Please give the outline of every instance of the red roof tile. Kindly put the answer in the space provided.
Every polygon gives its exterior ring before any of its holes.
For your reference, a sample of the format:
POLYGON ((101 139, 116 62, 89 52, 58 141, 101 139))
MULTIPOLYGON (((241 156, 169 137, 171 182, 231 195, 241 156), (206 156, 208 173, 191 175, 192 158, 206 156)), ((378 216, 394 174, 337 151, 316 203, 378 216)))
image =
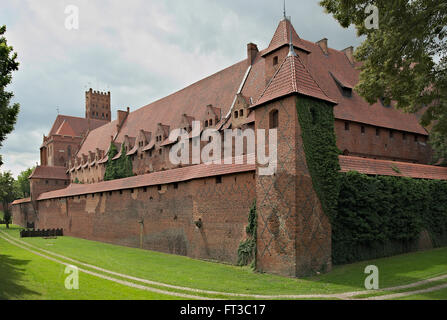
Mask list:
POLYGON ((61 125, 56 132, 56 134, 61 135, 72 136, 76 136, 76 135, 75 131, 74 131, 66 120, 64 120, 61 125))
MULTIPOLYGON (((108 121, 75 117, 63 115, 58 115, 50 131, 49 136, 56 134, 65 134, 63 133, 56 133, 61 130, 64 122, 68 125, 71 130, 67 129, 62 130, 72 131, 71 133, 75 136, 80 136, 85 133, 89 130, 93 130, 104 125, 108 123, 108 121)), ((71 134, 66 134, 69 135, 71 134)))
POLYGON ((46 166, 37 166, 33 171, 30 176, 29 179, 49 179, 64 180, 68 180, 69 178, 67 174, 67 170, 65 167, 51 166, 52 167, 46 166))
POLYGON ((275 74, 260 98, 252 107, 256 107, 260 105, 273 100, 293 93, 297 93, 334 103, 321 89, 309 73, 297 54, 289 54, 283 62, 275 74))
POLYGON ((37 200, 42 200, 63 197, 74 196, 86 194, 141 187, 178 182, 182 182, 200 178, 244 172, 252 171, 256 171, 256 165, 249 162, 254 162, 254 155, 249 155, 244 158, 244 164, 235 164, 235 159, 232 164, 203 164, 180 168, 163 171, 121 179, 101 182, 93 184, 71 184, 66 188, 41 194, 37 200))
POLYGON ((267 49, 262 52, 262 55, 265 55, 285 45, 288 45, 290 41, 290 32, 292 32, 292 42, 295 47, 299 48, 308 52, 311 51, 304 41, 302 41, 298 35, 291 22, 287 19, 283 19, 279 24, 277 28, 267 49))
POLYGON ((368 124, 381 127, 427 135, 427 131, 420 125, 417 116, 413 114, 408 114, 398 110, 393 107, 384 107, 380 102, 370 105, 353 90, 352 97, 347 97, 343 96, 331 74, 335 75, 343 84, 354 86, 358 83, 360 71, 358 68, 361 64, 357 62, 352 66, 344 52, 330 48, 328 50, 328 55, 325 55, 316 43, 303 40, 312 51, 304 62, 306 67, 311 75, 326 94, 332 99, 337 101, 337 105, 334 108, 334 115, 336 119, 347 120, 368 124))
MULTIPOLYGON (((203 119, 207 105, 212 105, 217 108, 221 108, 224 115, 229 111, 229 109, 247 68, 246 59, 236 64, 189 86, 160 100, 154 102, 131 112, 124 123, 116 139, 117 142, 122 142, 125 135, 136 137, 141 129, 153 133, 157 132, 158 122, 173 129, 178 128, 185 113, 189 116, 195 119, 203 119)), ((110 137, 116 133, 116 120, 110 123, 90 132, 79 150, 78 155, 83 154, 88 154, 88 152, 97 148, 107 150, 110 143, 110 137)))
POLYGON ((24 199, 19 199, 12 202, 12 203, 10 204, 15 205, 23 203, 27 203, 31 202, 31 198, 22 198, 24 199))
POLYGON ((440 167, 431 165, 427 165, 408 163, 385 160, 381 160, 340 155, 339 159, 341 170, 342 172, 355 171, 370 175, 377 175, 396 176, 417 178, 426 179, 430 179, 447 180, 447 167, 440 167))

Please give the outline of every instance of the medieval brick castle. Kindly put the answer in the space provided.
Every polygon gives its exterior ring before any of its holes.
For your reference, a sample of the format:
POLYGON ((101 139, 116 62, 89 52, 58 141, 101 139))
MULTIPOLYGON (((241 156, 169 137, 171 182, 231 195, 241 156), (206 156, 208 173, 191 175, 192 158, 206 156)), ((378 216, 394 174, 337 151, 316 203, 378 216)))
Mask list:
MULTIPOLYGON (((315 43, 301 39, 288 19, 283 19, 279 24, 268 47, 260 52, 254 43, 247 44, 247 58, 221 71, 164 98, 133 111, 119 111, 115 120, 111 121, 111 94, 89 90, 86 94, 85 119, 59 115, 40 149, 41 163, 31 175, 31 198, 15 201, 13 205, 14 222, 23 225, 34 221, 39 228, 63 228, 67 235, 206 259, 236 263, 238 243, 246 237, 245 230, 249 210, 255 199, 257 206, 257 268, 262 271, 291 276, 301 276, 331 269, 331 225, 314 190, 305 155, 296 105, 300 99, 318 102, 316 106, 333 110, 336 142, 341 152, 339 162, 342 171, 356 170, 365 174, 392 175, 431 179, 447 179, 447 169, 430 165, 431 157, 427 130, 420 125, 417 116, 403 113, 379 101, 371 106, 353 91, 359 77, 358 64, 354 59, 352 46, 340 51, 330 48, 326 38, 315 43), (175 141, 169 141, 169 132, 177 127, 186 130, 192 143, 203 143, 191 131, 193 121, 200 121, 202 128, 214 128, 220 131, 237 128, 268 129, 276 128, 278 133, 277 172, 271 176, 258 176, 259 165, 251 163, 174 165, 169 161, 169 151, 175 141), (103 182, 111 142, 120 150, 115 159, 119 158, 123 150, 131 159, 135 177, 103 182)), ((245 154, 246 160, 254 154, 245 154)))

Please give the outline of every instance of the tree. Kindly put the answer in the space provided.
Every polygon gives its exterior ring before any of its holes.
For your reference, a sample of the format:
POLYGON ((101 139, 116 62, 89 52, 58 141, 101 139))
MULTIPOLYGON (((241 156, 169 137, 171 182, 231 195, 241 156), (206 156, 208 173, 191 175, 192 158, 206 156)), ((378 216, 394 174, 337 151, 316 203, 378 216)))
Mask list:
MULTIPOLYGON (((6 31, 6 26, 0 26, 0 148, 2 143, 6 137, 13 129, 16 122, 19 109, 19 103, 14 103, 11 107, 10 101, 14 96, 12 92, 6 91, 6 87, 11 83, 12 77, 12 72, 18 70, 19 63, 16 61, 17 53, 13 52, 13 48, 7 45, 7 41, 4 35, 6 31)), ((3 164, 0 154, 0 166, 3 164)))
POLYGON ((20 198, 25 198, 30 197, 30 184, 29 177, 33 171, 34 167, 32 168, 28 168, 27 170, 23 171, 18 175, 17 179, 14 184, 15 186, 16 191, 16 195, 20 198))
POLYGON ((435 152, 435 160, 442 160, 447 165, 447 6, 447 2, 435 0, 323 0, 319 3, 345 28, 354 23, 359 36, 366 36, 366 40, 356 49, 355 56, 357 60, 362 62, 360 78, 355 90, 370 103, 375 103, 379 99, 383 99, 384 104, 390 104, 406 112, 421 114, 421 124, 430 130, 430 142, 435 152), (375 5, 378 10, 378 29, 368 27, 367 23, 372 13, 367 5, 375 5))
POLYGON ((6 227, 9 228, 9 224, 11 223, 11 215, 9 209, 9 203, 16 199, 16 195, 14 185, 14 179, 11 172, 7 172, 1 173, 0 171, 0 201, 3 205, 4 211, 4 219, 6 223, 6 227))
POLYGON ((108 157, 108 161, 106 165, 105 173, 104 177, 104 181, 107 181, 115 179, 116 173, 116 168, 113 163, 113 158, 117 155, 118 151, 114 143, 112 141, 109 148, 108 157))

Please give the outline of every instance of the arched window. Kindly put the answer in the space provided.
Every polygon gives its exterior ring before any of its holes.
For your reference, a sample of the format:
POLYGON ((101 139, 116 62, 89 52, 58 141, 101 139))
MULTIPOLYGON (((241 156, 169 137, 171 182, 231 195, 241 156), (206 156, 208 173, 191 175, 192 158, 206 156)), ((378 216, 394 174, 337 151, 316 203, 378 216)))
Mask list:
POLYGON ((269 127, 271 129, 278 128, 279 120, 278 114, 278 110, 273 110, 270 112, 269 127))
POLYGON ((208 120, 205 120, 205 127, 208 127, 208 120))
POLYGON ((235 111, 234 114, 234 118, 236 118, 237 119, 239 115, 238 111, 235 111))

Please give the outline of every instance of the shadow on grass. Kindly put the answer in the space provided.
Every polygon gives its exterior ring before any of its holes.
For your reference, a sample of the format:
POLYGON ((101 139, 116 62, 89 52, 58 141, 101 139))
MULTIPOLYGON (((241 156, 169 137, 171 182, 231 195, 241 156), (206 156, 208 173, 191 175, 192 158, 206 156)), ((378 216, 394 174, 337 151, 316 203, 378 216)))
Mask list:
POLYGON ((25 271, 24 268, 31 260, 21 260, 15 259, 8 255, 0 255, 0 300, 21 299, 24 295, 29 294, 38 294, 40 293, 30 290, 20 283, 25 271))

